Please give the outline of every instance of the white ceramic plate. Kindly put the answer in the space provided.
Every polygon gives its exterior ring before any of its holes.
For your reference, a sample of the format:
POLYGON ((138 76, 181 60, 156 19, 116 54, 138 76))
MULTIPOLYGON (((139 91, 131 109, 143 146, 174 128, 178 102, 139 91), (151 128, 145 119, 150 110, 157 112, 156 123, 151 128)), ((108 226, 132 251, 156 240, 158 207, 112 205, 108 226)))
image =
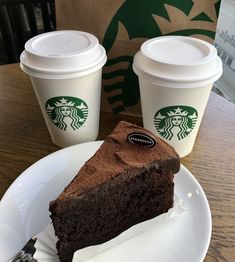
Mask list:
MULTIPOLYGON (((18 177, 5 194, 0 203, 0 252, 3 262, 8 260, 20 250, 31 237, 40 233, 50 222, 48 207, 49 202, 57 197, 64 188, 73 178, 76 174, 78 170, 96 151, 100 146, 102 142, 96 141, 73 146, 58 151, 40 160, 30 167, 18 177)), ((202 261, 206 254, 209 245, 211 234, 211 214, 207 199, 201 187, 197 181, 189 171, 185 167, 181 166, 180 172, 175 177, 175 192, 179 198, 184 202, 186 209, 178 218, 169 221, 147 232, 145 237, 141 236, 137 246, 133 245, 129 246, 127 241, 109 252, 105 252, 103 257, 95 256, 92 261, 96 262, 105 261, 105 256, 111 261, 125 253, 128 246, 128 252, 132 248, 132 259, 128 261, 169 262, 175 261, 186 262, 197 262, 202 261)), ((44 255, 45 259, 40 257, 39 261, 57 261, 52 259, 55 255, 55 250, 51 253, 52 257, 48 259, 48 249, 53 250, 45 240, 45 251, 39 251, 40 256, 44 255)), ((49 231, 48 238, 54 241, 49 231)))

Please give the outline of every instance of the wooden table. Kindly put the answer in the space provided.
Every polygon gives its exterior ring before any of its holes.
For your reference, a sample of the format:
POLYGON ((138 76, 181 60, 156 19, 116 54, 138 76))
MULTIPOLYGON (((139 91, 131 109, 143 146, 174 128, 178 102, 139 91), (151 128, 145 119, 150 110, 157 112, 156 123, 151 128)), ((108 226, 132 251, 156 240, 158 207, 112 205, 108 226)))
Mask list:
MULTIPOLYGON (((208 253, 205 259, 206 262, 218 261, 229 262, 235 261, 235 147, 235 106, 212 92, 209 101, 193 151, 190 155, 182 159, 182 163, 190 170, 202 186, 208 198, 212 213, 213 227, 212 237, 208 253)), ((25 169, 41 158, 59 149, 57 146, 52 143, 45 124, 29 79, 20 69, 18 64, 11 64, 13 65, 0 66, 0 176, 0 199, 11 184, 25 169)), ((121 119, 136 123, 142 125, 142 119, 121 116, 108 113, 102 113, 100 123, 100 131, 98 139, 104 139, 110 132, 116 124, 121 119)))

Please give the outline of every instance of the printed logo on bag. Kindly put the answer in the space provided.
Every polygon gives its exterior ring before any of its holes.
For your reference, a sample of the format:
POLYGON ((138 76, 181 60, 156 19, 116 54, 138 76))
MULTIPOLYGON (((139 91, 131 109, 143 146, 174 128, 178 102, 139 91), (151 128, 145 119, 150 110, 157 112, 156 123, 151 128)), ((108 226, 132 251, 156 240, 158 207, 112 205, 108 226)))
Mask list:
MULTIPOLYGON (((210 1, 200 1, 186 0, 182 1, 176 0, 150 0, 146 1, 142 0, 128 0, 124 1, 117 1, 110 7, 106 7, 105 1, 102 8, 109 8, 114 15, 110 20, 103 38, 102 44, 105 48, 108 55, 108 60, 103 71, 103 79, 105 99, 114 113, 132 110, 136 113, 136 109, 132 106, 138 105, 140 98, 138 79, 132 68, 133 58, 133 53, 136 53, 136 47, 135 40, 140 41, 139 39, 146 39, 164 35, 200 35, 209 40, 213 40, 215 35, 215 28, 220 6, 220 0, 210 1)), ((101 22, 105 23, 106 19, 110 15, 107 15, 101 22)))
POLYGON ((53 124, 62 130, 66 131, 66 130, 70 128, 74 130, 76 130, 80 128, 85 123, 88 116, 88 107, 86 103, 86 102, 79 98, 67 96, 60 96, 58 97, 54 97, 49 99, 46 103, 45 107, 48 115, 53 124))
POLYGON ((188 136, 192 131, 194 128, 198 118, 198 113, 196 109, 192 107, 180 105, 176 105, 178 106, 171 106, 163 108, 156 112, 155 116, 154 117, 154 124, 157 131, 162 137, 168 140, 172 140, 170 139, 175 138, 178 140, 182 140, 188 136))

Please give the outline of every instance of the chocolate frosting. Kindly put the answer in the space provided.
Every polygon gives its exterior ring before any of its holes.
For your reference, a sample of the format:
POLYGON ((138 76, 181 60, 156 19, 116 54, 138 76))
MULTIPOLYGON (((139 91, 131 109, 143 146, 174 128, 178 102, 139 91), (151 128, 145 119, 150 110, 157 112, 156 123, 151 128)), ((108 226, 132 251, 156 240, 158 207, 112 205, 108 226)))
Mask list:
POLYGON ((179 171, 180 165, 179 157, 173 148, 161 139, 153 134, 149 131, 141 127, 122 121, 121 121, 107 138, 100 148, 91 159, 87 161, 85 165, 81 169, 78 174, 74 179, 59 197, 60 200, 67 199, 75 196, 79 197, 82 193, 119 176, 121 174, 126 173, 127 175, 131 175, 130 170, 147 169, 153 165, 157 168, 163 168, 173 174, 179 171), (130 143, 127 138, 128 134, 135 132, 147 135, 156 141, 156 144, 152 147, 146 147, 143 145, 130 143))

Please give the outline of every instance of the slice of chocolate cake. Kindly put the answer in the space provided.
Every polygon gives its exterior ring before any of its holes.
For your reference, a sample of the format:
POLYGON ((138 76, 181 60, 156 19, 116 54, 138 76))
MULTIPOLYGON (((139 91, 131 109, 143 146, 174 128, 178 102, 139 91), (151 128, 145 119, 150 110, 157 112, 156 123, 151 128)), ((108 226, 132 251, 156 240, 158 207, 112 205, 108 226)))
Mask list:
POLYGON ((113 238, 125 230, 136 224, 149 219, 166 212, 173 206, 174 185, 173 180, 173 175, 179 171, 180 165, 180 159, 178 155, 171 146, 145 129, 126 122, 120 122, 91 159, 86 162, 74 179, 65 189, 56 200, 50 203, 51 218, 54 226, 55 232, 59 239, 57 243, 58 254, 62 262, 72 261, 73 255, 76 250, 92 245, 100 244, 113 238))

